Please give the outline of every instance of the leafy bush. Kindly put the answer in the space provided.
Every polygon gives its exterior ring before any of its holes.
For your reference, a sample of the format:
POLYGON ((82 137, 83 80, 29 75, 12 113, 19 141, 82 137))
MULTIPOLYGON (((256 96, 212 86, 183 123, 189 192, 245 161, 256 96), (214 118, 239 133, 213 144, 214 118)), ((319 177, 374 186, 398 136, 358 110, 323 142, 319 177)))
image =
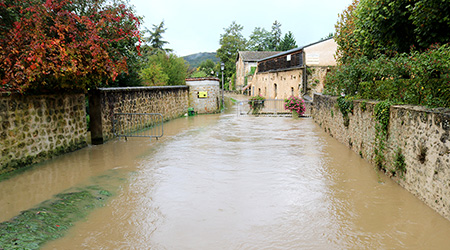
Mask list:
POLYGON ((424 105, 432 107, 450 107, 450 46, 448 44, 440 46, 433 46, 424 52, 412 51, 408 54, 398 54, 392 57, 382 55, 372 61, 366 57, 362 57, 351 59, 348 63, 337 66, 327 76, 324 92, 327 94, 338 95, 342 94, 364 99, 384 100, 388 100, 395 103, 407 104, 424 105))
POLYGON ((305 108, 304 100, 301 98, 293 96, 292 96, 287 99, 285 99, 284 109, 297 112, 297 114, 302 115, 304 114, 306 109, 305 108))
POLYGON ((264 104, 265 98, 260 95, 256 96, 254 96, 250 98, 249 103, 250 109, 252 113, 253 114, 257 114, 264 108, 264 104))

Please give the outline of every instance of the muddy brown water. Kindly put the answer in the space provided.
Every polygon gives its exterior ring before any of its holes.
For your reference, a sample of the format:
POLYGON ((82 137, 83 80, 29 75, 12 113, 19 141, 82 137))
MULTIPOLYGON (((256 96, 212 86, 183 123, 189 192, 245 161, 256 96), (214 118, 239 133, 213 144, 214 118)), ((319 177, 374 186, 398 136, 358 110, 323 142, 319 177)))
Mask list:
POLYGON ((281 117, 237 117, 233 111, 225 114, 181 118, 165 124, 165 137, 156 142, 140 138, 112 141, 100 146, 93 146, 53 159, 9 180, 0 182, 0 220, 7 220, 20 212, 72 187, 87 185, 100 181, 98 176, 119 175, 122 181, 109 180, 106 184, 118 190, 105 207, 96 210, 86 219, 75 224, 64 237, 46 244, 42 249, 448 249, 450 245, 450 222, 426 206, 421 201, 375 170, 367 162, 326 134, 310 119, 296 119, 281 117))

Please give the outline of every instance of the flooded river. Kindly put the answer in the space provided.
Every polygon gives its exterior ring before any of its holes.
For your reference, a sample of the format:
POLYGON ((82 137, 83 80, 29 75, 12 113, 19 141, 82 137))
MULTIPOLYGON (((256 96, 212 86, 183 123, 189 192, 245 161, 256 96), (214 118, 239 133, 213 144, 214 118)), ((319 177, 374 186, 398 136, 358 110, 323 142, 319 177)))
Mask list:
POLYGON ((327 135, 310 119, 295 119, 284 117, 239 117, 231 113, 181 118, 165 124, 165 136, 158 141, 136 138, 112 141, 100 146, 93 146, 59 157, 11 179, 0 183, 0 220, 5 220, 71 187, 103 182, 117 190, 106 206, 96 210, 86 219, 75 224, 65 237, 48 243, 42 249, 447 249, 450 245, 450 223, 409 193, 375 170, 356 154, 327 135), (99 177, 112 175, 121 177, 111 179, 99 177))

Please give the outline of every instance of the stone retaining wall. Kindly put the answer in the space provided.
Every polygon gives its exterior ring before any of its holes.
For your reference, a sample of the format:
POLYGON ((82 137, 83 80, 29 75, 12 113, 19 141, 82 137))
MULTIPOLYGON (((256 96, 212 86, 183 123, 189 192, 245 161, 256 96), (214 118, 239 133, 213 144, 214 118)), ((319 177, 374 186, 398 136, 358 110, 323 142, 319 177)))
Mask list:
POLYGON ((16 94, 11 95, 3 94, 0 98, 0 174, 12 171, 19 168, 51 158, 53 156, 72 151, 83 147, 87 145, 87 133, 85 103, 85 94, 67 94, 49 95, 27 96, 16 94))
MULTIPOLYGON (((384 155, 384 170, 386 174, 391 176, 393 180, 419 198, 436 211, 446 218, 450 220, 450 120, 450 109, 428 109, 416 106, 399 105, 390 107, 390 119, 384 155), (406 172, 396 171, 395 165, 399 160, 399 151, 404 157, 406 172)), ((374 117, 374 108, 377 102, 371 101, 354 101, 354 107, 353 114, 349 114, 348 126, 344 125, 344 118, 337 105, 337 97, 314 95, 314 109, 313 118, 325 131, 342 143, 348 145, 352 150, 375 165, 376 131, 375 126, 377 122, 374 117)))
POLYGON ((89 99, 90 121, 92 144, 101 144, 113 137, 112 128, 112 117, 114 113, 159 113, 163 114, 165 120, 173 119, 181 116, 187 113, 188 104, 189 86, 162 86, 160 87, 139 87, 117 88, 101 88, 90 93, 89 99))

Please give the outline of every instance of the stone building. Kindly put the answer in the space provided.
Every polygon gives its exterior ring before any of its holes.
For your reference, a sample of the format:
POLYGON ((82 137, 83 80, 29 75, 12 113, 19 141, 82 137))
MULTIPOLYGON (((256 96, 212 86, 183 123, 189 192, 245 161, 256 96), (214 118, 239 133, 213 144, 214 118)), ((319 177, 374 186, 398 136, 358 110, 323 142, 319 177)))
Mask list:
POLYGON ((205 78, 186 78, 186 85, 189 86, 189 103, 190 107, 194 108, 194 111, 199 114, 212 113, 218 112, 220 108, 221 92, 220 87, 220 83, 218 78, 210 77, 205 78))
POLYGON ((256 70, 257 64, 258 61, 264 58, 280 53, 279 51, 239 51, 236 60, 236 90, 242 91, 247 84, 247 76, 251 75, 252 69, 256 70))
POLYGON ((300 96, 310 100, 314 93, 321 93, 323 90, 325 78, 331 66, 336 66, 335 56, 337 45, 333 38, 329 38, 321 41, 264 58, 258 61, 256 72, 253 76, 248 77, 246 88, 250 89, 250 96, 260 95, 268 99, 284 99, 290 96, 300 96))

